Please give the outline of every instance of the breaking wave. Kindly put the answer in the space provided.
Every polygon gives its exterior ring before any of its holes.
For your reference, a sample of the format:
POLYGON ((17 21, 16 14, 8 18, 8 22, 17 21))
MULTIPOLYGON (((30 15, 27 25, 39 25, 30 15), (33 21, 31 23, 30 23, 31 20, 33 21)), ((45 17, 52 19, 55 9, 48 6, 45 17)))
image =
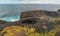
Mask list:
POLYGON ((9 22, 14 22, 19 20, 20 18, 20 16, 9 16, 11 17, 6 17, 0 18, 0 20, 3 20, 9 22))

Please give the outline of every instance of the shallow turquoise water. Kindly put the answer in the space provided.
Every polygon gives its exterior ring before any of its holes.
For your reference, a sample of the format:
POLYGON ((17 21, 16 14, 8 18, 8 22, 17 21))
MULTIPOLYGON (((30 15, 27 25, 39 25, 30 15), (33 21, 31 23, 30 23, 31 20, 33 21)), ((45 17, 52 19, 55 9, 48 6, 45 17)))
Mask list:
POLYGON ((11 17, 6 17, 0 18, 0 20, 5 20, 3 21, 11 22, 18 21, 20 18, 20 16, 9 16, 11 17))

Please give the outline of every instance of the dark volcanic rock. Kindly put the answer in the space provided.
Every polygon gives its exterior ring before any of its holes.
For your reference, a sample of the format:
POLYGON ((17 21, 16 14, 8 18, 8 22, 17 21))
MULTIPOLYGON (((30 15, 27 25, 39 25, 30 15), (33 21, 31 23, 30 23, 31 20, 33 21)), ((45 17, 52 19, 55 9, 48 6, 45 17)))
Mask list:
MULTIPOLYGON (((33 29, 33 27, 37 29, 35 30, 39 32, 41 31, 41 33, 43 29, 43 31, 46 30, 44 29, 49 30, 48 28, 51 28, 48 26, 52 26, 48 24, 50 24, 47 16, 49 16, 45 14, 48 12, 50 11, 48 11, 36 10, 32 10, 34 11, 30 11, 22 12, 21 17, 20 24, 22 25, 23 23, 23 26, 26 25, 31 27, 31 25, 33 29), (45 26, 46 28, 44 28, 45 26), (43 28, 43 26, 44 26, 44 27, 43 28)), ((51 10, 50 13, 52 13, 51 10)), ((53 13, 54 13, 54 12, 53 11, 53 13)))
POLYGON ((54 11, 50 11, 44 10, 31 10, 33 11, 28 11, 22 12, 20 18, 24 18, 31 17, 39 17, 45 15, 49 16, 56 17, 58 16, 58 12, 54 11))
POLYGON ((0 31, 2 31, 4 27, 5 27, 7 22, 2 20, 0 20, 0 31))
POLYGON ((38 32, 40 32, 42 29, 43 31, 46 30, 46 31, 49 31, 52 30, 54 28, 54 25, 51 24, 51 22, 49 22, 49 17, 59 17, 58 11, 47 11, 47 10, 32 10, 32 11, 26 11, 21 13, 20 20, 19 20, 20 25, 22 25, 23 26, 26 25, 31 27, 31 26, 37 29, 38 32), (42 16, 44 19, 41 19, 42 16), (33 19, 32 18, 33 18, 33 19), (34 18, 35 18, 35 19, 34 18), (34 19, 34 20, 33 20, 34 19))
POLYGON ((5 24, 6 22, 7 21, 1 20, 0 19, 0 24, 5 24))

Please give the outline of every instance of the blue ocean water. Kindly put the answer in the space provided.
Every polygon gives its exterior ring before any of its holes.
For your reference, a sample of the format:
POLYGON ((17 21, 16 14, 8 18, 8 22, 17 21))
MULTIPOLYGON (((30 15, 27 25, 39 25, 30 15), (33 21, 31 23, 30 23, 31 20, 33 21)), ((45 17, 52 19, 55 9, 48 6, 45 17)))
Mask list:
POLYGON ((6 17, 0 18, 0 20, 5 20, 3 21, 11 22, 18 21, 20 18, 20 16, 9 16, 11 17, 6 17))

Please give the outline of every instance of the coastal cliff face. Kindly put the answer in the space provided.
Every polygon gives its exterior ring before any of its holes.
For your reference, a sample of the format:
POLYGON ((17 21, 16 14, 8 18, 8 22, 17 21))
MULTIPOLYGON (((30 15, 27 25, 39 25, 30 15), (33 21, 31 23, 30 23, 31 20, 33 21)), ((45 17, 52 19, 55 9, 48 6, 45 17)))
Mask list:
MULTIPOLYGON (((32 11, 26 11, 21 13, 20 20, 15 22, 6 22, 6 21, 0 20, 0 25, 1 27, 0 27, 1 29, 0 29, 2 31, 4 28, 8 26, 12 26, 15 25, 15 26, 22 26, 22 27, 25 27, 25 26, 29 28, 35 28, 36 30, 35 32, 41 33, 42 32, 48 31, 48 32, 51 30, 56 26, 55 20, 54 23, 50 22, 49 19, 50 17, 52 18, 53 17, 53 18, 60 17, 59 15, 60 15, 59 12, 56 12, 56 11, 46 11, 46 10, 32 10, 32 11), (3 25, 3 28, 2 25, 3 25), (55 23, 55 24, 54 24, 55 23)), ((60 20, 59 20, 60 21, 60 20)))

